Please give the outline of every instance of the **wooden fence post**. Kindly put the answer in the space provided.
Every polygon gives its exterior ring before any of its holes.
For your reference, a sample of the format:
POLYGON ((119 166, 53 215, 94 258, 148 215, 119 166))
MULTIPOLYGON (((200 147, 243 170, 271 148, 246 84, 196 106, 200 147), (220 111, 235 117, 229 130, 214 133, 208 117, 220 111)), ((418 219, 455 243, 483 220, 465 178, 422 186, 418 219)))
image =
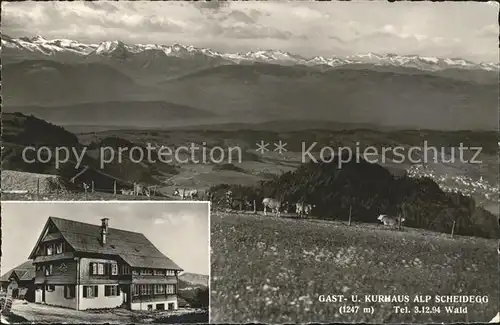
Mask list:
POLYGON ((256 214, 256 202, 257 201, 253 200, 253 213, 256 214))
POLYGON ((92 182, 92 187, 91 192, 94 193, 95 185, 93 180, 92 182))
POLYGON ((349 221, 348 225, 351 226, 351 222, 352 210, 352 204, 349 209, 349 221))
POLYGON ((37 195, 41 194, 40 193, 40 179, 41 178, 37 177, 37 195))
POLYGON ((406 220, 405 204, 403 202, 401 209, 401 210, 398 221, 398 230, 401 230, 402 222, 402 218, 406 220))
POLYGON ((117 194, 116 189, 116 180, 114 180, 114 195, 116 195, 117 194))
POLYGON ((454 234, 456 223, 455 219, 453 222, 451 234, 451 237, 454 237, 454 234))

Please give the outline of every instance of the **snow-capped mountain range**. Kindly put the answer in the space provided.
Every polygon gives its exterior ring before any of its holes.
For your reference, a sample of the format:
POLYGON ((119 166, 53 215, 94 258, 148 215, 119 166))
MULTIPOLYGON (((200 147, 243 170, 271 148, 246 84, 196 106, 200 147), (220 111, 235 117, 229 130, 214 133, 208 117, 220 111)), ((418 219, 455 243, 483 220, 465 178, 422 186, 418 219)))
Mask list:
POLYGON ((149 44, 139 44, 129 45, 119 41, 106 41, 99 44, 86 44, 68 39, 57 39, 49 40, 40 36, 30 37, 12 38, 2 34, 1 39, 2 49, 19 50, 49 56, 53 56, 59 53, 67 53, 82 56, 100 56, 112 58, 124 58, 143 53, 159 56, 186 58, 200 56, 228 61, 229 63, 260 62, 279 64, 298 64, 312 66, 324 65, 334 67, 353 64, 368 64, 384 66, 409 67, 424 70, 434 71, 452 68, 457 69, 476 69, 490 71, 498 71, 499 63, 476 63, 457 58, 442 58, 411 55, 379 54, 372 53, 352 55, 345 57, 326 57, 318 56, 311 58, 307 58, 278 50, 262 50, 244 53, 221 53, 205 48, 200 48, 178 44, 169 45, 149 44))

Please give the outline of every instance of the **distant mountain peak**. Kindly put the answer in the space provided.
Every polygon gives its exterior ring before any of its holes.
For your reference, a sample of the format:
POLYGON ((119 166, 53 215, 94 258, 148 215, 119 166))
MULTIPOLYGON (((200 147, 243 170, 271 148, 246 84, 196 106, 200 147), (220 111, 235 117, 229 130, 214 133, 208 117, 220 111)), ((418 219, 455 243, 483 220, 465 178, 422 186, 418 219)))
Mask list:
POLYGON ((124 42, 116 40, 114 41, 107 41, 101 42, 97 48, 94 52, 95 54, 102 55, 118 55, 122 56, 127 54, 128 52, 127 47, 124 42))
POLYGON ((98 44, 86 44, 66 39, 47 40, 41 36, 14 38, 2 34, 2 47, 13 50, 27 51, 44 55, 53 55, 66 52, 77 55, 93 55, 119 59, 120 60, 143 53, 154 53, 154 57, 169 56, 184 58, 204 58, 221 59, 230 63, 259 62, 287 65, 297 64, 310 66, 323 65, 334 67, 352 64, 365 64, 414 68, 429 71, 441 70, 451 68, 457 69, 498 71, 498 63, 475 63, 459 58, 442 58, 426 56, 412 55, 385 54, 369 52, 369 53, 351 55, 346 57, 332 57, 319 56, 307 58, 281 50, 269 49, 261 49, 244 53, 222 53, 206 48, 198 48, 194 46, 177 43, 170 45, 148 44, 136 44, 130 45, 119 40, 105 41, 98 44))

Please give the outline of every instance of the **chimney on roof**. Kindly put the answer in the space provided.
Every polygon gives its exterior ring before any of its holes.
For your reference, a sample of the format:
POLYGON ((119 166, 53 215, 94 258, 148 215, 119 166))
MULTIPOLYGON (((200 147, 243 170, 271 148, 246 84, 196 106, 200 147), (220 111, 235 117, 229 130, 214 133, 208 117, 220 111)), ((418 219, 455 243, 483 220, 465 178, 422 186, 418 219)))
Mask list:
POLYGON ((101 221, 102 221, 101 230, 101 241, 102 245, 106 244, 108 232, 108 218, 102 218, 101 221))

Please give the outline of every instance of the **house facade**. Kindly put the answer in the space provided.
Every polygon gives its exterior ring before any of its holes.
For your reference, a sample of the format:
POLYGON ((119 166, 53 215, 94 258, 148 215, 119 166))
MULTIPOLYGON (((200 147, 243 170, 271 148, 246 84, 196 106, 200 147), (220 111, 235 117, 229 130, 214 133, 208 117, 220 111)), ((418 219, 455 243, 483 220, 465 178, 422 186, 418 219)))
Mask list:
POLYGON ((35 266, 35 302, 81 310, 123 307, 134 310, 169 310, 178 308, 177 294, 179 273, 183 270, 160 251, 142 234, 108 227, 108 218, 103 218, 100 226, 59 218, 49 217, 32 252, 29 257, 35 266))
POLYGON ((31 260, 30 260, 10 270, 0 277, 1 291, 5 293, 15 299, 26 299, 27 301, 34 302, 35 296, 34 278, 35 276, 35 268, 31 260))

